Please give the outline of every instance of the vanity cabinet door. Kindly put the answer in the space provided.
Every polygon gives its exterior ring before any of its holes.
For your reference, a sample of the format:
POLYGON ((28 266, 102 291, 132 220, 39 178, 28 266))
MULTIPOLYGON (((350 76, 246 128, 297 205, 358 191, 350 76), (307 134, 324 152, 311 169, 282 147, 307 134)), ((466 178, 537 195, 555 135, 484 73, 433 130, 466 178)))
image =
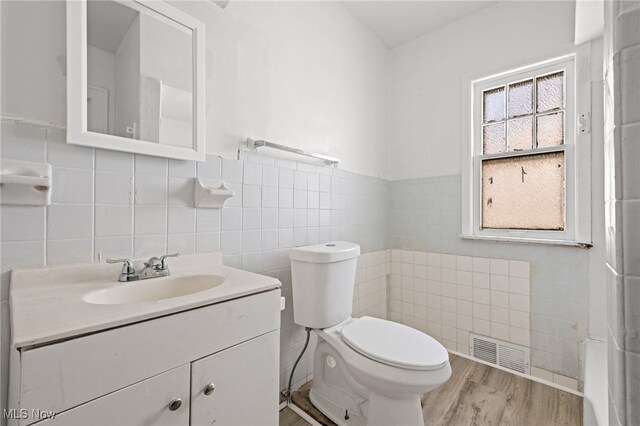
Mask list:
POLYGON ((69 426, 76 425, 81 426, 144 425, 165 425, 170 426, 189 425, 190 389, 190 364, 182 366, 150 378, 92 401, 58 414, 54 418, 37 423, 49 426, 60 425, 69 426))
POLYGON ((279 391, 279 329, 253 339, 192 363, 191 394, 191 425, 278 425, 279 391))

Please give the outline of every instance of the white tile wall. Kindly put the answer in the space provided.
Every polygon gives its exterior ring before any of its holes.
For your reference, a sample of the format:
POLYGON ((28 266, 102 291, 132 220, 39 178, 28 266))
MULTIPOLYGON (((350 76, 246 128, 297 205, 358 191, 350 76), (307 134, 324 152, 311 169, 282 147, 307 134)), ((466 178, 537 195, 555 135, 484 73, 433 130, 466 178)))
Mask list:
POLYGON ((390 266, 389 313, 390 319, 412 326, 429 334, 443 343, 445 347, 465 354, 469 354, 469 333, 472 332, 530 347, 530 330, 529 263, 525 262, 438 253, 392 249, 390 266))
POLYGON ((535 367, 531 367, 530 374, 535 377, 558 385, 572 390, 578 391, 579 382, 576 379, 560 375, 547 370, 535 367))
MULTIPOLYGON (((564 249, 530 250, 486 244, 471 245, 459 240, 459 176, 388 183, 384 180, 352 174, 340 170, 279 159, 245 151, 240 161, 209 156, 205 163, 175 161, 65 145, 62 131, 2 122, 2 157, 52 162, 55 176, 69 176, 54 184, 54 203, 48 207, 0 207, 1 220, 0 250, 2 302, 7 303, 9 269, 69 262, 90 262, 118 256, 145 257, 168 251, 198 252, 222 251, 225 264, 276 276, 283 282, 283 293, 291 300, 290 274, 287 252, 289 247, 339 239, 360 242, 364 254, 359 261, 353 314, 387 317, 420 327, 462 353, 468 351, 469 330, 523 344, 530 340, 533 365, 572 378, 578 378, 578 340, 582 329, 581 282, 587 280, 582 253, 564 249), (223 179, 236 194, 222 210, 194 209, 189 178, 196 176, 212 179, 223 179), (386 251, 390 236, 391 245, 412 250, 386 251)), ((291 305, 282 313, 282 377, 287 377, 305 337, 302 328, 293 325, 291 305)), ((296 374, 296 382, 309 377, 312 361, 310 357, 296 374)))
POLYGON ((382 251, 372 252, 361 255, 358 261, 354 294, 353 309, 353 316, 358 317, 366 315, 386 319, 387 317, 387 277, 390 264, 390 253, 387 249, 382 251))
POLYGON ((638 248, 640 243, 640 175, 637 170, 640 151, 640 1, 617 1, 606 2, 605 11, 604 105, 605 119, 605 209, 607 260, 607 283, 608 367, 609 423, 613 425, 626 424, 640 424, 640 408, 637 403, 640 397, 640 325, 640 257, 638 248))
MULTIPOLYGON (((358 175, 331 168, 278 159, 254 153, 242 152, 242 160, 224 159, 209 155, 206 162, 179 161, 66 145, 63 131, 2 121, 0 155, 4 158, 51 162, 53 169, 52 205, 46 207, 0 206, 0 282, 3 322, 8 318, 7 302, 10 269, 76 262, 104 261, 108 257, 146 257, 174 251, 195 252, 222 251, 225 264, 278 277, 283 283, 283 293, 289 302, 282 314, 282 375, 284 388, 291 367, 304 341, 304 329, 293 324, 288 249, 294 246, 341 239, 359 242, 364 254, 359 264, 353 313, 384 317, 386 313, 386 251, 388 240, 389 183, 381 179, 358 175), (195 209, 192 197, 192 178, 196 176, 212 179, 223 179, 235 193, 222 210, 195 209)), ((2 377, 6 377, 8 341, 7 329, 3 327, 2 344, 3 351, 2 377)), ((311 360, 300 365, 296 375, 297 382, 309 376, 311 360)), ((313 352, 313 343, 307 354, 313 352)))

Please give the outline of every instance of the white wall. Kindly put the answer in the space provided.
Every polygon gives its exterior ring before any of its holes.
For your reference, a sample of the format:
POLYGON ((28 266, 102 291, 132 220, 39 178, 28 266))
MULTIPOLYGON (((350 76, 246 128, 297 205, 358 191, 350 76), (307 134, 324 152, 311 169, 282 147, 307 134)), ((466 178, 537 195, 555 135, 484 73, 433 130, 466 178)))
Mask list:
POLYGON ((599 340, 606 341, 606 273, 605 214, 604 131, 604 115, 603 106, 604 102, 603 67, 602 61, 603 55, 603 45, 602 38, 592 41, 591 95, 592 99, 592 173, 591 177, 592 195, 592 205, 591 212, 593 248, 589 250, 589 302, 588 313, 589 337, 599 340))
POLYGON ((230 156, 237 147, 238 141, 248 137, 269 140, 342 158, 341 168, 372 176, 384 175, 386 167, 386 142, 384 134, 386 113, 387 63, 388 52, 385 47, 338 2, 230 2, 223 14, 219 8, 209 10, 213 24, 207 31, 207 42, 213 79, 208 89, 211 106, 207 114, 212 124, 207 138, 215 145, 216 151, 230 156))
POLYGON ((140 118, 138 105, 140 101, 139 99, 140 79, 140 16, 138 15, 131 24, 117 50, 115 54, 115 60, 116 70, 115 74, 116 88, 115 92, 116 114, 116 135, 128 138, 127 127, 135 127, 134 124, 139 125, 140 118))
POLYGON ((141 85, 140 114, 140 139, 165 144, 191 148, 193 144, 192 130, 193 126, 192 102, 193 98, 192 34, 188 29, 162 16, 149 15, 140 13, 140 63, 141 85))
POLYGON ((592 114, 594 121, 592 132, 592 215, 594 248, 590 250, 516 244, 496 244, 460 240, 460 147, 467 142, 461 131, 462 108, 467 107, 461 93, 462 81, 469 77, 481 77, 558 55, 560 50, 572 47, 574 35, 574 2, 502 2, 392 50, 389 164, 389 176, 392 180, 392 208, 391 247, 412 250, 433 251, 460 255, 493 256, 529 261, 531 265, 532 365, 577 379, 582 379, 581 340, 587 336, 604 338, 603 292, 604 286, 604 224, 602 122, 602 42, 598 40, 592 44, 592 114))
POLYGON ((192 61, 192 37, 185 28, 166 18, 148 15, 142 12, 139 16, 140 22, 140 71, 142 75, 153 77, 172 87, 191 92, 193 91, 192 78, 193 67, 189 65, 192 61))
POLYGON ((460 174, 460 144, 464 142, 461 132, 461 119, 462 113, 461 86, 463 76, 487 74, 506 70, 538 60, 548 58, 549 52, 557 51, 558 47, 572 42, 574 35, 574 2, 540 2, 519 1, 499 3, 392 50, 391 121, 389 139, 389 176, 391 180, 456 174, 460 174))
POLYGON ((0 27, 2 43, 2 96, 0 106, 3 115, 10 115, 63 124, 66 120, 66 69, 65 10, 64 3, 50 1, 22 3, 17 2, 2 2, 2 21, 0 27))
MULTIPOLYGON (((437 195, 420 200, 438 209, 435 221, 400 223, 402 230, 424 225, 424 232, 411 233, 411 238, 425 242, 423 247, 404 247, 470 255, 508 257, 532 262, 532 330, 554 326, 549 317, 563 324, 576 320, 583 335, 585 299, 553 300, 552 311, 543 308, 560 290, 566 298, 586 291, 587 252, 576 249, 469 243, 459 240, 459 192, 461 76, 471 73, 490 72, 539 59, 573 39, 573 4, 569 2, 503 2, 389 52, 338 3, 330 2, 232 2, 223 10, 206 1, 173 3, 207 23, 207 148, 209 153, 235 159, 238 146, 246 137, 259 138, 342 157, 340 169, 396 179, 415 177, 434 179, 418 183, 434 190, 437 195), (569 277, 572 288, 557 285, 555 264, 563 264, 563 278, 569 277), (553 318, 556 312, 570 314, 553 318)), ((305 165, 257 158, 258 165, 208 157, 208 162, 198 165, 68 146, 61 131, 3 124, 2 155, 54 163, 55 200, 51 208, 34 208, 29 216, 15 209, 2 219, 33 220, 32 233, 3 237, 4 253, 19 253, 10 259, 2 258, 2 272, 14 267, 71 261, 95 262, 97 254, 143 255, 171 249, 222 250, 229 264, 273 273, 273 261, 286 270, 280 254, 288 247, 331 238, 345 238, 361 242, 366 251, 386 248, 386 216, 396 203, 388 203, 388 183, 331 169, 330 196, 318 191, 321 170, 305 165), (232 183, 240 196, 218 217, 211 217, 185 204, 186 184, 202 168, 205 176, 221 176, 232 183), (54 215, 66 209, 83 218, 65 231, 50 233, 54 215), (274 199, 273 174, 288 176, 283 198, 274 199), (134 200, 133 176, 137 185, 150 184, 136 196, 152 195, 151 202, 134 200), (55 180, 83 186, 63 189, 55 180), (102 192, 103 182, 109 182, 111 191, 102 192), (126 220, 100 224, 111 217, 126 220), (289 187, 293 167, 296 185, 289 187)), ((2 2, 2 114, 65 124, 65 59, 64 2, 2 2)), ((554 371, 578 378, 577 332, 568 339, 559 334, 539 347, 539 365, 552 365, 554 371), (570 348, 552 358, 545 349, 569 340, 570 348)), ((283 348, 283 376, 300 346, 302 335, 285 316, 289 330, 283 348)), ((7 274, 2 275, 2 311, 6 319, 7 274)), ((404 235, 393 234, 398 248, 404 246, 404 235)), ((6 330, 2 343, 6 349, 6 330)))
POLYGON ((89 85, 100 88, 108 90, 108 129, 110 133, 114 133, 115 127, 115 55, 111 52, 92 46, 88 46, 87 62, 89 71, 87 77, 89 85))
MULTIPOLYGON (((195 251, 223 251, 226 264, 278 275, 290 295, 287 248, 334 239, 359 241, 366 253, 387 248, 388 182, 344 171, 376 176, 385 170, 386 152, 384 139, 388 51, 338 3, 256 3, 232 2, 224 11, 209 1, 175 3, 207 24, 207 153, 207 162, 197 164, 65 145, 65 132, 54 128, 1 122, 0 149, 1 157, 52 163, 53 167, 53 204, 47 207, 1 206, 2 230, 0 237, 0 311, 2 320, 0 402, 6 403, 9 340, 8 305, 9 270, 20 267, 37 267, 46 264, 97 261, 113 255, 146 256, 172 250, 195 251), (253 155, 255 162, 235 160, 239 143, 247 137, 261 138, 342 157, 339 170, 253 155), (194 176, 225 179, 237 194, 221 212, 196 210, 189 200, 190 184, 194 176)), ((66 121, 65 7, 63 1, 23 2, 1 1, 2 81, 1 114, 63 125, 66 121)), ((283 314, 281 377, 286 378, 305 337, 300 328, 293 326, 290 306, 283 314)), ((298 368, 297 381, 308 376, 310 362, 298 368)), ((358 306, 373 307, 364 294, 355 301, 358 306)))
MULTIPOLYGON (((340 3, 333 2, 231 2, 224 10, 209 1, 180 1, 173 4, 206 23, 207 123, 207 151, 229 158, 236 158, 238 145, 248 137, 267 140, 340 157, 342 169, 373 176, 384 175, 386 164, 385 120, 386 110, 388 52, 381 42, 363 27, 340 3)), ((7 42, 3 46, 3 114, 24 117, 64 124, 66 120, 65 85, 65 9, 62 1, 28 2, 28 7, 17 2, 2 2, 3 12, 2 33, 7 42)))

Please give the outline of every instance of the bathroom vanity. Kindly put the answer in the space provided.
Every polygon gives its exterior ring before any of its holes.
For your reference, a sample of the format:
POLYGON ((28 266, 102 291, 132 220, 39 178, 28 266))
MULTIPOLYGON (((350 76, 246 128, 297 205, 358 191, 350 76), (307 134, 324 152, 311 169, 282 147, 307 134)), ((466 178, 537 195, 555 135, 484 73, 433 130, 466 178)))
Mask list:
POLYGON ((214 424, 278 424, 279 337, 280 317, 280 282, 276 279, 222 266, 220 254, 199 254, 172 259, 170 277, 118 284, 119 265, 93 264, 13 271, 11 286, 12 345, 10 371, 10 408, 14 409, 10 424, 25 425, 41 422, 50 425, 99 425, 136 424, 185 425, 214 424), (46 419, 54 411, 55 417, 46 419))

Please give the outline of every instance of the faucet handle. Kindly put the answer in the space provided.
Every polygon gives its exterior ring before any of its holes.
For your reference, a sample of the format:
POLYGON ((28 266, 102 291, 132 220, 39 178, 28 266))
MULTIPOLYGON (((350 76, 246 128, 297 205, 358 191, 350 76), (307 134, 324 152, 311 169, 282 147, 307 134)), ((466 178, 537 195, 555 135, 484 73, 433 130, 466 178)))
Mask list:
POLYGON ((110 264, 118 263, 122 262, 123 264, 122 271, 121 269, 121 274, 122 274, 128 275, 135 274, 135 270, 132 264, 131 260, 123 258, 124 259, 106 259, 106 262, 110 264))
POLYGON ((155 257, 151 257, 148 261, 144 262, 144 266, 147 267, 155 269, 159 269, 161 265, 159 258, 154 256, 155 257))
POLYGON ((159 259, 162 269, 167 269, 168 267, 167 263, 165 259, 168 257, 179 257, 181 254, 181 252, 176 252, 178 253, 171 254, 167 254, 160 257, 159 259))

